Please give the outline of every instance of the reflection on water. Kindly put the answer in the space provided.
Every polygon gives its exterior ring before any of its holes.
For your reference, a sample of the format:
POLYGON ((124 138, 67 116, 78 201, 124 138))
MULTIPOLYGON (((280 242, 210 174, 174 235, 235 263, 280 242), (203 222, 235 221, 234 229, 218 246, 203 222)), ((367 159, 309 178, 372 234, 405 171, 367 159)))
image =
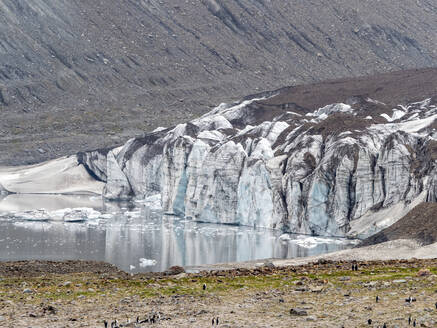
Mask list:
POLYGON ((101 197, 93 197, 81 195, 73 195, 29 194, 13 194, 9 195, 0 195, 0 214, 9 212, 35 210, 43 208, 48 211, 52 211, 67 208, 88 207, 98 210, 102 209, 104 205, 101 197))
POLYGON ((348 241, 328 239, 319 240, 298 236, 291 236, 291 239, 281 237, 281 232, 243 227, 198 223, 160 214, 144 206, 132 208, 118 207, 112 203, 110 207, 101 210, 112 214, 108 217, 96 219, 80 223, 52 222, 32 222, 5 218, 0 221, 0 260, 44 259, 49 260, 57 260, 78 259, 104 261, 112 263, 124 270, 132 272, 149 271, 162 271, 173 265, 189 266, 270 258, 289 258, 314 255, 351 247, 348 241))

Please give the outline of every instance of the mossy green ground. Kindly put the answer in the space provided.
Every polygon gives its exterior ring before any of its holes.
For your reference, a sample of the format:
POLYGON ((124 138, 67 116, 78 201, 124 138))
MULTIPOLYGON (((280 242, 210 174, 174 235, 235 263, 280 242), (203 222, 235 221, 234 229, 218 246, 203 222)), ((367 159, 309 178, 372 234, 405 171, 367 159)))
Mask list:
POLYGON ((133 320, 138 316, 143 319, 159 311, 162 320, 155 325, 167 327, 210 327, 212 317, 219 316, 222 327, 341 327, 366 327, 368 318, 372 320, 374 328, 387 322, 387 327, 407 327, 409 315, 417 321, 417 326, 432 327, 437 326, 437 260, 423 261, 402 261, 386 263, 359 263, 359 271, 350 271, 350 263, 329 263, 290 268, 263 268, 252 270, 235 270, 173 276, 155 275, 137 275, 133 276, 90 273, 56 274, 47 274, 40 277, 23 277, 6 276, 0 279, 0 327, 103 327, 103 319, 123 321, 133 320), (306 310, 307 315, 295 316, 290 314, 291 307, 306 310), (411 295, 417 301, 410 304, 404 301, 411 295), (56 314, 46 310, 50 306, 56 309, 56 314), (206 291, 201 287, 206 283, 206 291))

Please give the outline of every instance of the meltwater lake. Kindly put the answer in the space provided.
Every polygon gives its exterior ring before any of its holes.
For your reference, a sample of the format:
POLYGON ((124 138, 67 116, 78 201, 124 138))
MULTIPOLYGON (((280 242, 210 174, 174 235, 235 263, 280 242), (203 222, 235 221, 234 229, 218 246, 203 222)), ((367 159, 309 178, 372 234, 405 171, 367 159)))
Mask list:
POLYGON ((188 266, 276 258, 291 258, 315 255, 349 248, 355 245, 354 241, 338 238, 324 238, 284 234, 280 231, 240 226, 200 223, 185 219, 163 214, 159 209, 157 200, 145 203, 120 203, 104 202, 100 197, 48 195, 10 195, 0 199, 0 261, 31 260, 92 260, 109 262, 130 273, 153 271, 163 271, 174 265, 188 266))

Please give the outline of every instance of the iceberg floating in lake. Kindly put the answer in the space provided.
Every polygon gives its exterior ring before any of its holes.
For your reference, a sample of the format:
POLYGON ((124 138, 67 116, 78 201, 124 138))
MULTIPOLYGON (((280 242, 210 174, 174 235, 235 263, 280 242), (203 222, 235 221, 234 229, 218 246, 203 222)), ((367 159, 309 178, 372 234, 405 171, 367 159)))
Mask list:
POLYGON ((152 259, 139 258, 141 259, 139 259, 140 267, 142 268, 150 266, 155 266, 157 263, 157 261, 152 259))

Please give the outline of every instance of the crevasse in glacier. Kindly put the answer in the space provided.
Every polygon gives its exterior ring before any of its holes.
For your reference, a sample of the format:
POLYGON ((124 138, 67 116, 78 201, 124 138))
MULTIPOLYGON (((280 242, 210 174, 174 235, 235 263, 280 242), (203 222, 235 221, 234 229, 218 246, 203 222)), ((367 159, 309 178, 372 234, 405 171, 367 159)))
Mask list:
POLYGON ((351 234, 362 237, 375 230, 378 211, 396 206, 390 222, 401 217, 419 201, 437 201, 436 155, 432 152, 437 142, 437 135, 434 122, 437 117, 437 108, 431 100, 390 108, 372 99, 365 99, 353 104, 331 104, 313 112, 269 111, 258 106, 261 99, 254 99, 231 105, 223 104, 204 116, 169 129, 161 129, 130 140, 121 148, 80 153, 78 159, 88 170, 105 183, 104 196, 109 199, 144 198, 160 194, 163 211, 200 221, 283 229, 290 232, 336 236, 351 234), (368 112, 369 104, 387 110, 382 114, 368 112))

